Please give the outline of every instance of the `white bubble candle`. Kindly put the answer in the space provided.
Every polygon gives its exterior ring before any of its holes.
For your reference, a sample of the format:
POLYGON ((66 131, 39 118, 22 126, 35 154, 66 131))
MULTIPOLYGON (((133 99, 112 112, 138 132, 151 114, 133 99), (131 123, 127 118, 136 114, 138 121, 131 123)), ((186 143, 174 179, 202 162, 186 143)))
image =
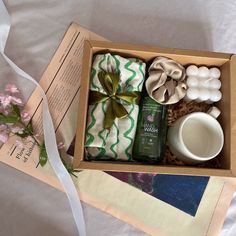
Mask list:
POLYGON ((221 73, 219 69, 215 67, 211 68, 210 69, 205 66, 202 66, 198 68, 196 65, 191 65, 186 68, 186 73, 188 77, 186 82, 188 87, 187 92, 185 98, 186 101, 190 101, 203 102, 210 103, 219 101, 222 97, 222 93, 218 90, 221 88, 221 82, 219 79, 221 75, 221 73))

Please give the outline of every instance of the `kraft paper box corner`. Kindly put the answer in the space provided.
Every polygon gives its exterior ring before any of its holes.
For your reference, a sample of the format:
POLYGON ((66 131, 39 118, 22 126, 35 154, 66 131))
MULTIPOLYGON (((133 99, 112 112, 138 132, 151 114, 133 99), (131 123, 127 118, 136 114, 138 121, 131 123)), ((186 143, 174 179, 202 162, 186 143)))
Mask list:
POLYGON ((147 46, 116 43, 100 41, 85 41, 84 46, 83 62, 81 88, 79 102, 79 109, 76 138, 75 153, 73 164, 76 169, 95 169, 100 170, 138 172, 162 173, 215 176, 236 176, 236 147, 233 146, 236 142, 236 107, 232 105, 236 98, 236 83, 235 79, 236 75, 236 55, 221 53, 201 51, 162 48, 147 46), (222 112, 220 122, 224 131, 225 141, 223 149, 218 158, 220 159, 222 169, 193 167, 184 166, 156 165, 151 165, 135 164, 127 162, 125 163, 117 163, 109 161, 85 161, 84 145, 88 103, 90 79, 90 74, 93 57, 97 52, 102 53, 108 52, 115 53, 125 57, 128 56, 137 57, 147 62, 158 56, 164 56, 169 57, 185 65, 191 64, 211 66, 216 66, 220 67, 222 75, 221 75, 223 99, 216 104, 222 112))

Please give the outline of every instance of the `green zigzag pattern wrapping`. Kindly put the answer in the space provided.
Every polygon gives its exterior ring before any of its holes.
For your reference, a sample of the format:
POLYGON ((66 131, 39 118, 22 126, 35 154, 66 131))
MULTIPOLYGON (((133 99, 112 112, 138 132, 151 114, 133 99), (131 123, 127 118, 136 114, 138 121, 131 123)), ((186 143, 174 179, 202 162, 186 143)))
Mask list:
MULTIPOLYGON (((117 71, 115 72, 120 73, 120 68, 119 70, 120 66, 120 62, 115 55, 114 57, 116 65, 116 69, 117 71)), ((118 84, 118 88, 117 92, 120 93, 122 90, 120 83, 118 84)))
POLYGON ((101 66, 104 61, 105 61, 106 57, 105 53, 103 56, 103 59, 99 62, 99 66, 100 70, 102 70, 102 66, 101 66))
POLYGON ((127 79, 125 83, 127 88, 128 88, 130 81, 131 81, 135 78, 136 74, 136 72, 130 68, 129 67, 132 63, 132 61, 130 61, 126 63, 124 67, 126 68, 124 69, 126 69, 132 73, 132 75, 127 79))
POLYGON ((105 152, 105 148, 97 148, 99 152, 95 158, 95 160, 99 160, 103 158, 101 157, 104 157, 106 150, 105 152))
POLYGON ((86 146, 92 145, 91 144, 94 140, 94 136, 88 131, 95 125, 96 121, 96 120, 93 114, 94 110, 97 108, 97 104, 96 104, 91 111, 91 118, 92 118, 91 122, 88 126, 86 130, 87 136, 88 137, 86 141, 86 145, 85 143, 86 146))
POLYGON ((96 69, 92 68, 91 73, 91 82, 92 88, 97 89, 99 89, 99 87, 95 85, 93 80, 96 74, 96 69))
MULTIPOLYGON (((102 68, 102 64, 105 60, 106 59, 106 55, 104 53, 102 60, 100 61, 98 66, 100 70, 104 70, 102 68)), ((92 84, 99 92, 100 88, 94 84, 93 79, 92 80, 92 84)), ((95 72, 94 76, 97 75, 95 74, 99 72, 95 71, 96 73, 95 72)))
MULTIPOLYGON (((110 157, 115 159, 132 160, 132 149, 134 138, 133 136, 135 132, 135 121, 137 117, 137 111, 135 114, 136 105, 128 105, 129 113, 126 119, 121 121, 121 128, 118 123, 114 123, 110 131, 109 132, 101 127, 99 127, 103 125, 103 116, 99 115, 100 110, 105 114, 106 103, 105 103, 98 106, 98 104, 91 108, 90 114, 91 121, 87 128, 87 139, 86 146, 93 147, 97 149, 96 155, 95 159, 103 159, 103 157, 110 157), (99 122, 98 124, 95 122, 99 122)), ((116 55, 112 56, 111 54, 96 55, 100 56, 94 60, 95 62, 91 71, 91 89, 102 92, 103 90, 99 83, 97 76, 98 71, 107 69, 121 73, 122 82, 120 81, 118 89, 118 93, 122 92, 123 85, 128 89, 125 91, 141 90, 144 79, 145 73, 145 66, 142 61, 138 61, 134 59, 126 59, 116 55)))
MULTIPOLYGON (((97 107, 97 105, 94 105, 93 109, 91 111, 91 116, 92 120, 90 124, 88 125, 86 130, 87 136, 86 144, 84 145, 89 146, 94 140, 94 136, 88 131, 95 125, 96 121, 96 120, 93 114, 93 113, 97 107)), ((93 80, 95 76, 97 71, 95 70, 97 69, 92 68, 91 73, 91 83, 92 87, 96 89, 96 88, 99 89, 94 83, 93 80)))
POLYGON ((139 67, 139 71, 140 71, 143 77, 142 81, 141 81, 137 87, 139 92, 140 90, 141 92, 141 88, 144 81, 145 76, 143 71, 142 68, 142 64, 140 63, 139 67))
MULTIPOLYGON (((94 140, 94 136, 89 132, 91 128, 95 125, 96 121, 96 119, 94 115, 95 114, 93 114, 97 107, 97 105, 96 103, 91 111, 91 116, 92 120, 90 124, 88 126, 86 130, 88 137, 88 138, 86 142, 86 146, 92 145, 91 144, 94 140)), ((99 91, 99 87, 94 84, 94 80, 93 80, 97 72, 96 69, 92 68, 91 75, 92 76, 91 80, 91 84, 94 89, 98 89, 99 91)), ((105 60, 105 55, 103 55, 103 59, 101 60, 99 64, 99 68, 102 69, 101 65, 105 60)))
POLYGON ((113 144, 111 145, 110 149, 114 155, 115 159, 118 159, 117 151, 116 153, 114 149, 116 145, 117 146, 119 143, 119 130, 115 122, 114 123, 114 127, 116 128, 117 134, 117 141, 113 144))
POLYGON ((129 135, 134 127, 134 120, 131 115, 134 109, 134 105, 132 103, 132 108, 128 115, 129 120, 130 118, 131 124, 131 125, 129 129, 124 133, 124 137, 128 139, 129 141, 130 139, 130 144, 128 146, 125 150, 125 152, 127 156, 129 159, 130 161, 132 158, 131 153, 130 149, 131 149, 133 143, 133 139, 130 137, 129 136, 129 135))
MULTIPOLYGON (((105 147, 106 143, 106 141, 103 136, 104 135, 102 135, 104 131, 107 132, 105 131, 107 130, 103 129, 98 133, 98 137, 102 140, 102 146, 105 147)), ((105 148, 101 148, 99 155, 100 156, 101 155, 105 155, 105 148)), ((104 118, 105 116, 105 102, 103 102, 102 105, 102 110, 104 114, 104 118)))
MULTIPOLYGON (((106 129, 102 129, 98 134, 98 136, 102 141, 102 146, 105 147, 106 144, 106 140, 102 137, 104 136, 102 135, 105 130, 106 129)), ((106 150, 105 149, 105 148, 99 148, 99 152, 98 157, 100 157, 100 158, 105 155, 106 150)), ((103 58, 100 62, 99 65, 99 69, 102 70, 102 64, 105 60, 106 59, 106 55, 104 53, 103 58)), ((102 105, 102 110, 105 118, 105 102, 103 102, 102 105)), ((109 61, 109 57, 108 55, 108 59, 109 61)))
MULTIPOLYGON (((132 157, 131 158, 131 154, 130 150, 132 146, 133 140, 129 135, 134 127, 134 119, 129 115, 133 112, 134 108, 134 105, 132 105, 132 108, 128 115, 128 117, 131 123, 131 125, 128 130, 124 133, 124 137, 130 141, 130 143, 126 149, 125 148, 125 152, 127 156, 129 159, 129 161, 132 157)), ((126 63, 124 67, 129 71, 132 72, 132 75, 127 79, 125 83, 127 88, 128 88, 130 81, 131 81, 135 78, 136 74, 136 72, 128 67, 132 64, 132 61, 128 61, 130 62, 126 63)))

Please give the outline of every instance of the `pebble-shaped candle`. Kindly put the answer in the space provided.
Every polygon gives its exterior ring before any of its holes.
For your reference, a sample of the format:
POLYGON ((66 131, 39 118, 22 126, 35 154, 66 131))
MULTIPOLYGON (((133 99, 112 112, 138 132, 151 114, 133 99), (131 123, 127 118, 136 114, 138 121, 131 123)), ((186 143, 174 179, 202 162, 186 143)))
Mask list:
POLYGON ((197 77, 191 76, 187 78, 187 83, 188 87, 197 87, 199 83, 199 81, 197 77))
POLYGON ((198 76, 199 71, 198 67, 194 65, 190 65, 190 67, 189 65, 186 71, 187 76, 190 76, 188 77, 193 76, 198 76))
POLYGON ((187 89, 187 90, 185 98, 186 101, 189 101, 197 99, 199 95, 199 90, 196 88, 191 88, 187 89))
POLYGON ((210 77, 217 79, 219 79, 221 75, 221 73, 219 69, 215 67, 213 68, 211 68, 210 71, 210 77))
POLYGON ((217 102, 222 98, 222 93, 218 90, 211 90, 210 93, 210 101, 217 102))
POLYGON ((209 87, 212 89, 216 89, 217 90, 221 88, 221 81, 218 79, 211 79, 209 82, 209 87))
POLYGON ((219 79, 221 75, 221 73, 219 69, 215 67, 209 69, 205 66, 200 66, 199 68, 195 65, 191 65, 187 67, 186 71, 187 77, 188 75, 187 81, 187 85, 188 87, 185 99, 187 101, 191 101, 195 100, 197 102, 202 102, 211 103, 219 101, 222 97, 222 93, 218 90, 221 88, 221 82, 219 79))
POLYGON ((203 88, 199 89, 199 91, 198 102, 202 102, 206 101, 210 98, 210 94, 209 90, 205 88, 203 88))
POLYGON ((199 81, 199 87, 204 88, 209 88, 210 86, 209 79, 207 78, 202 78, 198 79, 199 81))
POLYGON ((209 77, 210 73, 209 69, 205 66, 201 66, 200 68, 199 66, 199 75, 198 73, 199 77, 205 78, 208 78, 209 77))

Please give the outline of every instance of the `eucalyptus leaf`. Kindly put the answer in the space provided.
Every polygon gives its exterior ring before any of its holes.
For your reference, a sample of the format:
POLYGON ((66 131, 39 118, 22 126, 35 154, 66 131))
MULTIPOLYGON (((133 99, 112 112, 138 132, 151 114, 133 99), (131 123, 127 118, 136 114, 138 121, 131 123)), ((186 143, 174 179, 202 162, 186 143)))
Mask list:
POLYGON ((25 130, 24 129, 23 133, 16 133, 14 134, 22 138, 25 138, 31 135, 25 130))
POLYGON ((32 122, 32 121, 31 119, 27 126, 28 132, 32 134, 34 133, 32 122))
MULTIPOLYGON (((39 163, 42 167, 47 163, 48 157, 46 151, 45 143, 44 142, 39 146, 40 152, 39 159, 39 163)), ((76 174, 75 176, 75 171, 72 165, 73 164, 68 163, 63 159, 61 157, 61 160, 63 164, 68 172, 70 174, 77 178, 76 174)))
POLYGON ((19 121, 19 117, 16 115, 9 115, 7 116, 1 113, 0 114, 0 122, 5 123, 15 123, 19 121))
POLYGON ((14 104, 12 104, 12 110, 17 116, 18 117, 20 118, 21 117, 20 110, 18 106, 14 104))
POLYGON ((45 144, 44 141, 39 147, 40 152, 39 157, 39 162, 42 167, 47 163, 48 156, 47 155, 45 144))
POLYGON ((72 164, 68 163, 63 159, 61 157, 61 160, 64 166, 68 172, 70 174, 77 178, 77 176, 75 174, 76 171, 74 169, 72 164))

